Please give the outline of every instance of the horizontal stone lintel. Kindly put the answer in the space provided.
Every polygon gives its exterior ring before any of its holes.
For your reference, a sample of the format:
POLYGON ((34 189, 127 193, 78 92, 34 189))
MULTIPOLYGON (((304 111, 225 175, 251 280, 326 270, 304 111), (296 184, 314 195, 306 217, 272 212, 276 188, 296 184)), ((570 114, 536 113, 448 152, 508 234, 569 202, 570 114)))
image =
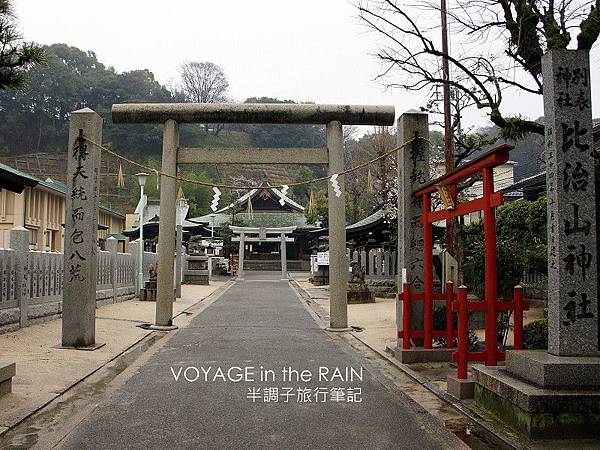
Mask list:
MULTIPOLYGON (((281 238, 271 237, 273 238, 267 238, 261 239, 257 237, 245 237, 243 241, 247 243, 250 242, 281 242, 281 238)), ((233 239, 232 237, 232 242, 238 242, 242 239, 238 237, 234 237, 233 239)), ((286 238, 285 242, 294 242, 294 238, 286 238)))
MULTIPOLYGON (((261 228, 257 227, 250 227, 230 226, 230 229, 235 233, 243 233, 247 234, 252 233, 260 233, 261 228)), ((289 226, 291 227, 269 228, 264 228, 266 234, 273 233, 279 234, 282 233, 289 233, 293 232, 296 228, 296 226, 289 226)))
POLYGON ((177 152, 177 163, 180 164, 321 164, 325 165, 328 164, 328 152, 327 148, 180 148, 177 152))
POLYGON ((338 121, 345 125, 369 125, 390 126, 394 124, 395 110, 393 106, 359 105, 278 104, 224 103, 209 104, 193 103, 134 103, 130 104, 113 104, 112 109, 112 117, 113 123, 164 123, 170 119, 180 123, 228 123, 307 124, 324 125, 333 121, 338 121))

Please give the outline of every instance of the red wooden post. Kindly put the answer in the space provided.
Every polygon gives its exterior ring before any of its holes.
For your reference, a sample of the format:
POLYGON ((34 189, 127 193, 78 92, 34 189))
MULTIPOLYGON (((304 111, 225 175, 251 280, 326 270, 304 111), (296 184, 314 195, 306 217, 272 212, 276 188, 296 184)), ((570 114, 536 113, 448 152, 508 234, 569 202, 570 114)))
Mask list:
POLYGON ((493 168, 487 167, 483 169, 483 196, 485 204, 483 211, 484 221, 485 261, 485 295, 486 309, 485 348, 486 355, 485 366, 495 366, 497 363, 497 293, 496 242, 495 211, 491 204, 491 196, 494 191, 493 168))
POLYGON ((457 295, 458 305, 458 373, 457 375, 458 379, 467 379, 468 351, 468 311, 467 288, 464 286, 459 286, 457 295))
POLYGON ((402 292, 403 299, 402 320, 403 324, 402 349, 410 349, 411 345, 410 340, 411 329, 410 326, 410 300, 411 302, 410 293, 410 283, 403 283, 403 294, 402 292))
POLYGON ((453 320, 452 303, 454 300, 454 295, 453 282, 449 280, 446 284, 445 292, 446 296, 446 316, 447 338, 446 336, 447 344, 447 348, 454 348, 453 341, 454 334, 453 325, 453 320))
POLYGON ((523 287, 521 285, 517 285, 514 289, 514 350, 523 350, 523 321, 524 299, 523 287))
POLYGON ((423 205, 424 211, 423 215, 424 237, 424 323, 423 327, 424 331, 424 349, 432 349, 433 312, 433 260, 432 225, 428 220, 428 216, 431 211, 431 194, 428 193, 423 196, 423 205))

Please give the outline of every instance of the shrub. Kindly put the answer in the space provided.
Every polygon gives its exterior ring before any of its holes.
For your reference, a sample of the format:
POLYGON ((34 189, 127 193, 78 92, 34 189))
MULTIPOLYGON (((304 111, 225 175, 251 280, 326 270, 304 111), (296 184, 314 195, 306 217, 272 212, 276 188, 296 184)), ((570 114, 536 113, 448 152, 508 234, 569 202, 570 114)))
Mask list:
POLYGON ((523 327, 523 348, 533 350, 546 350, 548 346, 548 319, 543 319, 529 323, 523 327))
MULTIPOLYGON (((524 271, 545 272, 547 265, 546 197, 541 197, 535 201, 520 201, 505 205, 498 209, 496 219, 497 249, 498 292, 499 298, 512 299, 514 286, 520 283, 524 271)), ((483 299, 485 283, 485 249, 483 227, 483 221, 478 221, 462 227, 461 231, 464 241, 465 260, 463 267, 464 281, 470 292, 483 299)))

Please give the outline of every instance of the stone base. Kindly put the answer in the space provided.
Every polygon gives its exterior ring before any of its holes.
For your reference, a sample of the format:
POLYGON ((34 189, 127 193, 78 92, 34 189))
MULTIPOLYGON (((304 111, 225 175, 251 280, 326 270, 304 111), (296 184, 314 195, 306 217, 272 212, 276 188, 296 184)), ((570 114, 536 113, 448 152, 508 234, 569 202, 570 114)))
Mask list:
POLYGON ((375 298, 374 294, 367 289, 363 290, 347 290, 347 303, 350 304, 375 303, 375 298))
POLYGON ((209 285, 209 279, 208 270, 186 270, 184 273, 183 282, 184 284, 199 285, 209 285))
POLYGON ((354 331, 353 328, 349 327, 339 328, 326 327, 325 330, 331 332, 345 332, 354 331))
POLYGON ((12 392, 12 379, 16 374, 16 363, 0 362, 0 397, 11 392, 12 392))
POLYGON ((156 297, 157 293, 156 289, 151 289, 145 288, 141 290, 140 289, 139 300, 142 301, 156 301, 156 297))
POLYGON ((543 351, 525 350, 527 351, 506 351, 506 370, 516 376, 524 379, 541 388, 556 389, 600 389, 600 357, 564 357, 555 356, 543 351))
POLYGON ((447 392, 454 397, 460 400, 466 399, 470 399, 474 397, 474 392, 475 384, 474 380, 470 377, 466 379, 459 379, 455 376, 447 376, 447 392))
POLYGON ((590 390, 553 390, 540 388, 512 375, 503 367, 489 367, 476 364, 473 368, 473 375, 475 382, 475 400, 482 406, 532 439, 600 438, 600 389, 590 390))
POLYGON ((90 346, 74 347, 76 346, 65 346, 61 344, 57 345, 51 346, 52 348, 61 349, 73 350, 88 351, 94 351, 106 345, 105 343, 96 342, 94 345, 90 346))
POLYGON ((171 331, 176 330, 179 328, 177 326, 173 325, 166 326, 156 325, 151 325, 147 328, 150 330, 159 331, 171 331))
POLYGON ((12 377, 11 379, 1 382, 0 383, 0 397, 1 397, 12 392, 12 377))
POLYGON ((393 354, 398 361, 404 364, 432 362, 451 362, 451 356, 454 349, 439 348, 429 349, 419 348, 403 349, 400 347, 388 347, 388 351, 393 354))

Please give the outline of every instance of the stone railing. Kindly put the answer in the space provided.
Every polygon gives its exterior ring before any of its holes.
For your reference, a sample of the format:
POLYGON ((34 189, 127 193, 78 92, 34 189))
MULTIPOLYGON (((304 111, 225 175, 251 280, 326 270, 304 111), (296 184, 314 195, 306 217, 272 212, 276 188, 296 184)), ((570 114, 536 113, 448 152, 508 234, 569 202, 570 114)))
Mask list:
MULTIPOLYGON (((17 329, 32 324, 60 317, 62 310, 63 279, 70 274, 64 274, 64 255, 60 253, 33 251, 29 250, 28 239, 29 231, 23 228, 11 229, 10 248, 0 250, 0 333, 17 329)), ((110 237, 107 241, 107 251, 98 251, 97 264, 96 300, 98 306, 130 299, 135 295, 138 266, 137 242, 129 243, 130 253, 121 253, 117 251, 118 241, 110 237)), ((148 280, 150 264, 156 266, 157 254, 144 252, 144 277, 148 280)))
POLYGON ((396 251, 384 251, 381 249, 372 249, 368 251, 362 250, 361 252, 354 250, 351 254, 351 261, 356 261, 364 268, 366 278, 376 279, 379 278, 393 278, 397 275, 396 264, 396 251))

